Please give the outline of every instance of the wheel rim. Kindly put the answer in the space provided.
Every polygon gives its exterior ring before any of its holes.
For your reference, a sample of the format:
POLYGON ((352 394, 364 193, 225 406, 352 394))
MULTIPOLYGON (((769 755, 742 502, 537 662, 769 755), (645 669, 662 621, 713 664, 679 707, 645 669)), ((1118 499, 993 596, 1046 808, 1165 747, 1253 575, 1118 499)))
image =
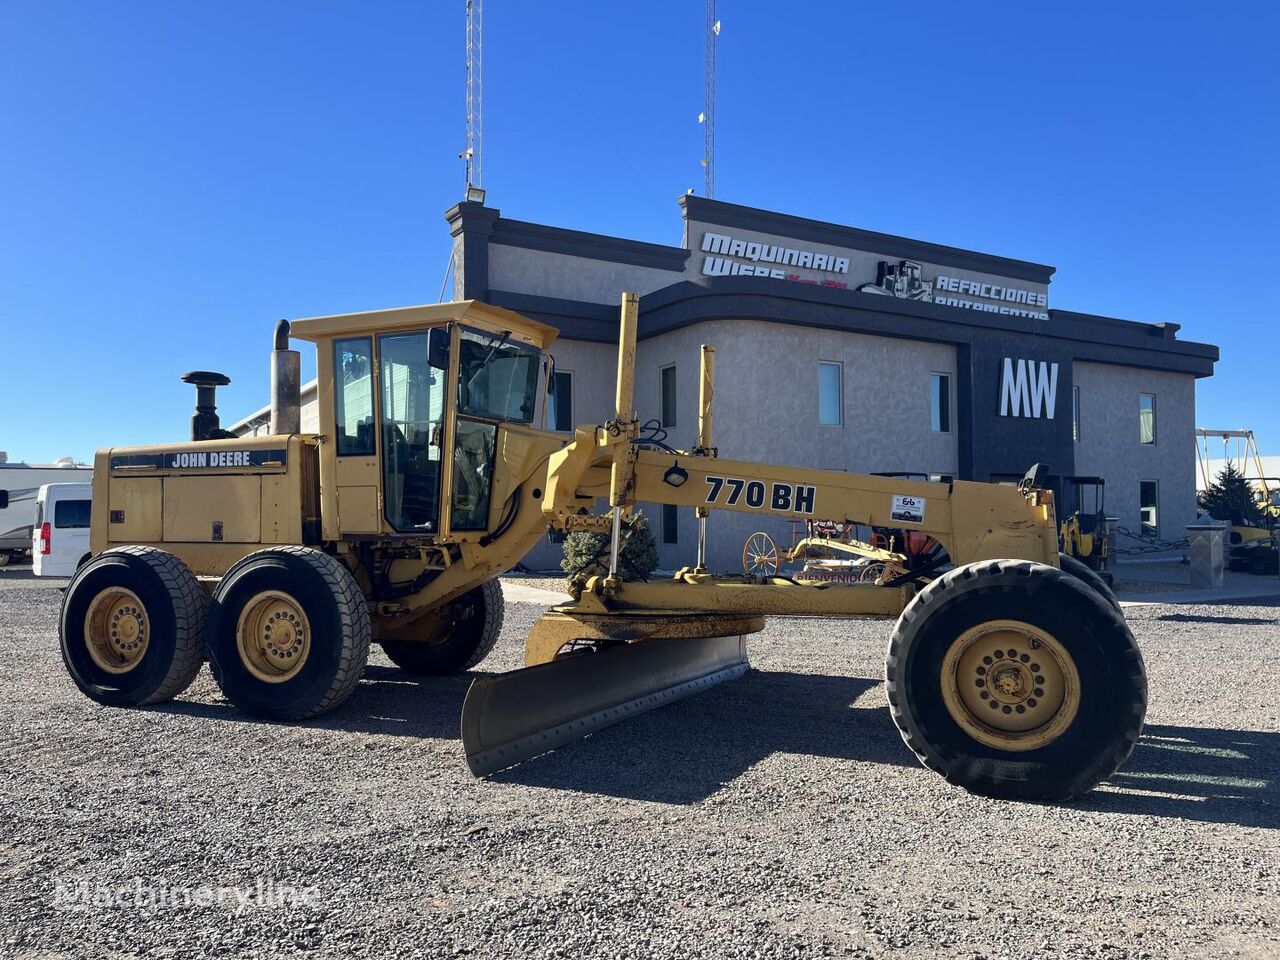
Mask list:
POLYGON ((1021 621, 1001 620, 985 622, 966 631, 951 644, 942 664, 941 679, 944 702, 950 715, 971 737, 988 746, 1007 751, 1034 750, 1054 742, 1073 722, 1079 709, 1080 685, 1078 670, 1069 652, 1051 633, 1021 621))
POLYGON ((756 532, 749 537, 744 547, 743 558, 744 571, 749 576, 771 576, 779 570, 779 559, 777 547, 773 540, 767 533, 756 532))
POLYGON ((91 601, 85 615, 84 634, 87 650, 93 662, 107 673, 123 674, 133 669, 146 654, 151 636, 149 618, 144 604, 134 592, 122 587, 110 587, 98 593, 91 601))
POLYGON ((265 591, 254 596, 244 607, 237 622, 236 635, 238 652, 245 668, 257 679, 270 683, 281 683, 294 677, 306 663, 311 649, 311 629, 306 614, 294 598, 280 591, 265 591))

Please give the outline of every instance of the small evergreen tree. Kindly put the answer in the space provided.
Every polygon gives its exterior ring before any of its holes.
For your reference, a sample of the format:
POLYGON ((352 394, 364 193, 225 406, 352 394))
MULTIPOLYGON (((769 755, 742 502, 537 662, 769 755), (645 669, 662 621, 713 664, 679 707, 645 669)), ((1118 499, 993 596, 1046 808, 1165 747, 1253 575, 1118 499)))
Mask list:
POLYGON ((1238 524, 1242 519, 1249 525, 1264 526, 1265 522, 1252 483, 1231 462, 1227 462, 1215 481, 1205 490, 1198 494, 1199 508, 1215 520, 1238 524))
MULTIPOLYGON (((624 580, 645 580, 658 566, 658 552, 656 543, 643 512, 637 510, 629 522, 624 520, 622 531, 623 542, 619 556, 619 575, 624 580)), ((585 576, 606 575, 608 571, 610 537, 606 534, 580 531, 567 534, 564 543, 564 557, 560 566, 572 577, 578 574, 585 576)))

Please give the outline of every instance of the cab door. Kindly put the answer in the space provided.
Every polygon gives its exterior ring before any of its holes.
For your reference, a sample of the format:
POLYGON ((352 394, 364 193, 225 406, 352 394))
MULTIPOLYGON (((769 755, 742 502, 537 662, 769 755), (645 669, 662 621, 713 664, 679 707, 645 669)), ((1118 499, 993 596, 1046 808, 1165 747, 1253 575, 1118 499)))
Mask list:
POLYGON ((391 529, 403 533, 439 533, 442 526, 442 495, 449 459, 447 433, 450 329, 441 327, 425 330, 382 334, 378 337, 380 452, 384 520, 391 529))
MULTIPOLYGON (((376 366, 373 336, 368 335, 335 339, 328 351, 322 342, 317 362, 328 367, 333 376, 334 442, 321 462, 331 456, 337 503, 329 506, 336 507, 337 529, 325 529, 326 538, 337 539, 340 533, 377 533, 382 530, 380 500, 375 402, 376 398, 376 366)), ((327 507, 323 512, 326 519, 332 514, 327 507)))

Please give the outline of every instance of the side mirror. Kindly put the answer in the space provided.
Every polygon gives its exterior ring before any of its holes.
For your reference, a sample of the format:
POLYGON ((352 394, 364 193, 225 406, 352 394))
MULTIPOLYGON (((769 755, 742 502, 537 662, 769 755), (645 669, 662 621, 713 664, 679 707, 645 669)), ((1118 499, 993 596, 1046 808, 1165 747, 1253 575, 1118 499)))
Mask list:
POLYGON ((0 490, 0 509, 6 509, 9 505, 9 495, 7 490, 0 490))
POLYGON ((448 369, 450 333, 448 328, 437 328, 430 329, 428 345, 428 360, 429 366, 443 370, 448 369))
POLYGON ((1018 485, 1018 489, 1025 494, 1032 489, 1046 487, 1049 475, 1049 467, 1042 463, 1036 463, 1030 467, 1018 485))

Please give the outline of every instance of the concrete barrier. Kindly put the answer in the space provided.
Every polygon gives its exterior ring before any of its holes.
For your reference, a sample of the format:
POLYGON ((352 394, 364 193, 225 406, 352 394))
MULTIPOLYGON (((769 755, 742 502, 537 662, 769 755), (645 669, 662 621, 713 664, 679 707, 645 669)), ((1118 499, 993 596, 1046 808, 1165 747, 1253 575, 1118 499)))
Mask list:
POLYGON ((1227 552, 1226 548, 1228 525, 1219 523, 1198 523, 1187 525, 1190 572, 1190 585, 1199 588, 1218 588, 1223 586, 1227 552))

